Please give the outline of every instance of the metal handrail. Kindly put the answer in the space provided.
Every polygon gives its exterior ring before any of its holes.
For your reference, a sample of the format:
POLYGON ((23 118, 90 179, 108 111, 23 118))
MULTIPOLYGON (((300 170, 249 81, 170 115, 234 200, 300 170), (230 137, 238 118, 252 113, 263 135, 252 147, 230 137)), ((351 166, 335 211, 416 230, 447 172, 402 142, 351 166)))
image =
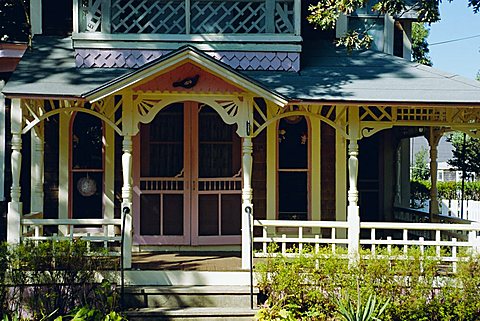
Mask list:
POLYGON ((252 311, 254 307, 253 281, 253 239, 252 218, 251 219, 252 212, 252 207, 248 205, 245 209, 245 211, 248 216, 249 239, 250 251, 249 255, 250 255, 250 304, 252 311))
POLYGON ((121 233, 121 252, 120 259, 121 285, 121 289, 120 304, 122 308, 125 306, 124 297, 125 292, 124 279, 124 249, 125 229, 126 217, 130 212, 130 208, 128 207, 124 207, 123 210, 122 226, 121 233))

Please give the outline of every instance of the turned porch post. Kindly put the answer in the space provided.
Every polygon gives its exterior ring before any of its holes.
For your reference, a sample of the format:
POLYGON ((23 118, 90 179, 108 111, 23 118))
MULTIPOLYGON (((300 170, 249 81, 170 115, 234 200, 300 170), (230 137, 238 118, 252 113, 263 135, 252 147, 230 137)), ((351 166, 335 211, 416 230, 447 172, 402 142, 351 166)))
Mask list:
POLYGON ((44 202, 44 189, 43 191, 44 177, 44 123, 42 122, 36 126, 38 126, 37 131, 31 130, 31 200, 31 212, 43 212, 44 202))
POLYGON ((401 206, 402 204, 401 192, 402 176, 402 168, 401 164, 402 164, 401 158, 402 154, 402 146, 400 141, 395 152, 395 167, 396 173, 395 186, 395 190, 394 205, 397 206, 401 206))
POLYGON ((251 239, 253 231, 253 192, 251 184, 253 157, 252 158, 253 148, 252 137, 244 137, 242 141, 242 176, 243 180, 242 197, 242 265, 242 269, 249 269, 251 262, 251 255, 250 251, 251 245, 251 239))
POLYGON ((431 179, 430 202, 429 211, 430 217, 430 221, 432 221, 434 215, 440 214, 440 211, 438 197, 437 179, 438 165, 437 161, 438 153, 438 146, 440 139, 443 135, 443 131, 435 128, 431 127, 428 136, 428 141, 430 149, 430 175, 431 179))
POLYGON ((11 200, 8 204, 7 223, 7 241, 11 244, 18 244, 21 240, 21 222, 20 222, 23 210, 23 205, 20 201, 21 192, 20 177, 22 158, 21 150, 22 148, 22 116, 21 103, 20 99, 13 99, 11 107, 11 131, 12 135, 11 146, 12 150, 11 157, 12 183, 11 188, 11 200))
POLYGON ((356 139, 351 139, 348 146, 348 153, 349 157, 348 161, 349 183, 348 197, 347 220, 349 224, 348 233, 348 251, 350 258, 354 258, 358 256, 359 252, 360 232, 360 219, 358 201, 358 195, 359 195, 357 187, 358 177, 358 157, 359 151, 358 144, 356 139))
MULTIPOLYGON (((5 151, 6 143, 5 139, 6 135, 6 121, 5 117, 6 109, 6 101, 5 97, 1 91, 5 87, 5 82, 2 80, 0 80, 0 155, 3 155, 0 158, 0 172, 3 173, 5 172, 5 161, 6 163, 5 155, 6 155, 5 151)), ((5 175, 0 175, 0 200, 5 202, 6 196, 6 192, 4 189, 5 175)))
POLYGON ((348 175, 349 179, 348 202, 347 212, 348 232, 348 252, 350 260, 357 260, 359 255, 360 235, 360 218, 358 202, 359 194, 357 186, 358 180, 358 159, 359 149, 358 145, 359 135, 359 109, 350 107, 348 114, 349 137, 348 154, 348 175))
POLYGON ((124 234, 124 255, 123 260, 124 268, 131 268, 132 237, 132 199, 133 195, 132 188, 132 135, 127 135, 123 137, 122 151, 123 149, 122 162, 123 181, 122 194, 122 230, 124 234))

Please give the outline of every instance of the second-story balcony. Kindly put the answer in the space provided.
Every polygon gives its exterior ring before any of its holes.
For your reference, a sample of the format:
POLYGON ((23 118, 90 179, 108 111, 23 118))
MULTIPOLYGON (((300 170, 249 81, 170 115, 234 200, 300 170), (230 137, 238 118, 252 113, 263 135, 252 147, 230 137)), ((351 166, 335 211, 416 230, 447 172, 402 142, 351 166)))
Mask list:
POLYGON ((74 38, 75 42, 94 41, 129 41, 160 42, 164 41, 191 42, 201 41, 218 42, 294 43, 301 41, 300 34, 301 23, 300 19, 301 11, 301 0, 145 0, 74 0, 74 38))

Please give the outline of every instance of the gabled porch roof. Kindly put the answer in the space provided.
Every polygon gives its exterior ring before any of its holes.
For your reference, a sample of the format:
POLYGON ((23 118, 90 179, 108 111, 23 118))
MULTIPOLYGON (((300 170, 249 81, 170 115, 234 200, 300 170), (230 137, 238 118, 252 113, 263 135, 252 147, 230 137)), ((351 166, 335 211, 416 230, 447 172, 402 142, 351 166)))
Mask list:
POLYGON ((480 105, 480 82, 469 79, 371 50, 349 53, 326 42, 318 44, 314 50, 304 51, 302 59, 302 71, 298 73, 271 71, 237 71, 191 47, 180 49, 138 69, 102 68, 76 68, 70 39, 62 39, 51 37, 36 37, 32 50, 27 50, 23 58, 3 91, 9 97, 41 96, 46 97, 65 97, 95 99, 107 93, 111 93, 128 84, 134 83, 140 78, 158 71, 170 63, 182 59, 197 59, 202 62, 208 63, 207 68, 213 68, 223 72, 236 84, 266 98, 283 104, 287 101, 294 103, 301 101, 311 102, 360 105, 403 104, 417 105, 432 104, 446 105, 450 104, 471 105, 480 105))
POLYGON ((68 97, 84 99, 88 101, 95 101, 134 85, 146 78, 163 72, 173 66, 188 62, 195 63, 216 75, 220 75, 236 86, 273 102, 281 106, 285 105, 287 101, 282 95, 268 89, 261 84, 217 60, 190 46, 185 46, 149 63, 137 69, 109 68, 75 68, 74 53, 69 39, 58 39, 51 37, 37 37, 32 50, 25 55, 4 91, 9 96, 15 97, 29 96, 68 97))

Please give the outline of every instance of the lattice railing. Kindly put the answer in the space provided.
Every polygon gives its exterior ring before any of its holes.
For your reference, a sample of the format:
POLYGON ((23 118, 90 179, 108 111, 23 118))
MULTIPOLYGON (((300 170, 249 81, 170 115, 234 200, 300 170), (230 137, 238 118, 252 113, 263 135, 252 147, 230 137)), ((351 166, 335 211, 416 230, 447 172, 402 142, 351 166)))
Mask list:
POLYGON ((266 20, 265 22, 266 8, 265 1, 251 1, 247 0, 241 1, 202 1, 192 0, 191 13, 191 19, 192 33, 262 33, 266 31, 266 20))
POLYGON ((101 32, 102 14, 103 16, 102 0, 83 0, 80 2, 79 0, 81 11, 81 16, 80 23, 82 31, 91 32, 101 32))
POLYGON ((78 0, 77 6, 79 10, 79 32, 97 32, 123 34, 258 34, 267 33, 290 34, 299 34, 296 18, 300 13, 300 0, 113 0, 109 1, 101 0, 78 0))
POLYGON ((113 33, 147 33, 170 34, 181 34, 186 32, 185 13, 185 0, 167 0, 159 1, 145 0, 141 1, 131 0, 112 0, 112 15, 111 24, 113 33))
POLYGON ((283 1, 276 1, 275 13, 274 17, 275 23, 275 33, 294 33, 295 29, 294 24, 294 1, 285 0, 283 1))

